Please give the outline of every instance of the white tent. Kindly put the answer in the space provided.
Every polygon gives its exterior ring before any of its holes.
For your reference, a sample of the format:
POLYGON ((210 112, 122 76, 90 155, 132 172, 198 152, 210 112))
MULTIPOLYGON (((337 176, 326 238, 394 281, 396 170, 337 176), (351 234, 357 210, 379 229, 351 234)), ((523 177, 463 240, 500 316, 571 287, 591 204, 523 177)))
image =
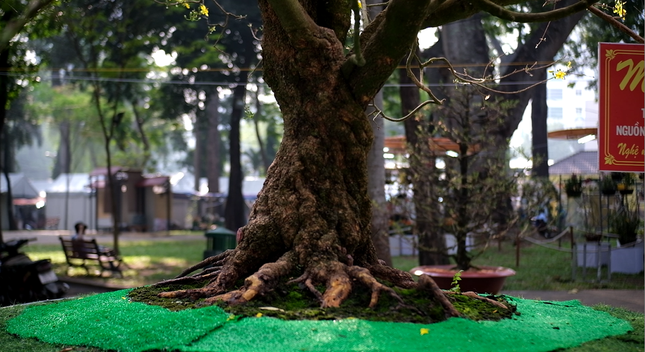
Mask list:
POLYGON ((45 210, 47 219, 59 218, 59 224, 58 229, 73 231, 74 224, 78 222, 83 222, 89 225, 89 229, 94 228, 94 218, 95 205, 93 202, 93 195, 89 186, 89 174, 85 173, 77 173, 73 174, 62 174, 53 181, 46 190, 46 203, 45 210))

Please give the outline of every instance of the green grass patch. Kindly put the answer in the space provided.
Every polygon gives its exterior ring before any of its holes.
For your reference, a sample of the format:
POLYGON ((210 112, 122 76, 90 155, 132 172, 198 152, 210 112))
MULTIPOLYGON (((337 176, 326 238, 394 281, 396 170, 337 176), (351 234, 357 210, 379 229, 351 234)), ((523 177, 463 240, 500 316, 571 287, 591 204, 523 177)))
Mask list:
MULTIPOLYGON (((152 239, 137 241, 120 241, 120 250, 127 267, 123 267, 124 278, 112 277, 105 273, 103 277, 97 277, 99 272, 98 267, 89 267, 92 275, 88 277, 85 270, 81 268, 72 268, 68 271, 63 252, 59 244, 29 244, 24 250, 33 260, 50 258, 54 265, 56 273, 61 276, 69 275, 75 277, 89 278, 98 282, 126 287, 136 287, 154 283, 174 277, 186 268, 202 260, 206 244, 206 240, 185 240, 152 239)), ((100 244, 111 246, 108 242, 100 244)))
MULTIPOLYGON (((516 263, 516 247, 510 242, 503 242, 500 250, 496 245, 489 248, 480 256, 473 261, 474 265, 482 265, 503 266, 515 270, 517 274, 506 279, 504 290, 542 290, 565 291, 576 289, 643 289, 645 282, 643 274, 621 274, 613 273, 610 280, 596 281, 596 268, 588 268, 584 280, 582 276, 582 268, 577 268, 575 282, 572 278, 571 255, 568 251, 570 247, 564 243, 562 247, 563 251, 525 243, 521 246, 519 267, 516 263)), ((417 256, 392 257, 393 266, 401 270, 407 271, 419 265, 417 256)), ((602 279, 607 277, 606 268, 602 268, 602 279)), ((557 242, 552 246, 557 247, 557 242)))

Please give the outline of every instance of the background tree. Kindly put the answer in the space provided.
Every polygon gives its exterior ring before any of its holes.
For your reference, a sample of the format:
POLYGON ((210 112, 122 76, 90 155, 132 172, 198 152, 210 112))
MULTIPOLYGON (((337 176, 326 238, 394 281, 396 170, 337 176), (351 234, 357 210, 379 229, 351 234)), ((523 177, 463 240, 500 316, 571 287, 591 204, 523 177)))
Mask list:
MULTIPOLYGON (((7 117, 7 112, 13 99, 17 97, 18 91, 22 88, 18 81, 28 82, 31 80, 25 77, 25 70, 30 64, 25 61, 25 48, 24 41, 16 40, 17 36, 27 27, 22 35, 24 39, 28 37, 34 38, 50 29, 46 26, 36 28, 29 25, 34 21, 42 20, 41 16, 46 8, 54 2, 54 0, 32 0, 28 1, 14 0, 8 0, 0 3, 0 132, 0 138, 7 136, 4 132, 4 128, 7 117)), ((11 195, 11 184, 8 176, 9 170, 0 164, 9 191, 6 205, 10 221, 9 228, 15 229, 15 225, 12 212, 13 202, 11 195)), ((3 241, 2 226, 0 222, 0 241, 3 241)), ((8 146, 6 139, 3 145, 8 146)))
POLYGON ((512 15, 517 20, 553 20, 583 9, 592 4, 583 1, 563 10, 540 15, 512 13, 487 0, 446 2, 394 0, 360 33, 355 27, 352 51, 346 55, 345 48, 352 22, 351 13, 360 11, 358 2, 306 0, 259 0, 263 23, 262 55, 265 79, 274 92, 284 117, 285 131, 282 143, 252 210, 249 223, 238 231, 241 241, 236 249, 208 259, 186 272, 215 263, 223 264, 222 269, 211 274, 212 281, 202 289, 192 289, 162 293, 163 297, 191 296, 208 297, 207 302, 220 299, 232 303, 243 303, 268 290, 282 277, 294 277, 320 299, 322 307, 338 307, 350 293, 353 280, 358 280, 373 290, 372 306, 377 303, 379 292, 395 293, 375 279, 380 278, 401 287, 417 287, 410 275, 379 263, 371 238, 371 202, 367 195, 367 156, 373 142, 373 134, 365 109, 412 46, 421 28, 444 25, 485 10, 500 16, 512 15), (243 286, 235 289, 235 282, 248 275, 243 286), (325 285, 324 293, 318 290, 319 285, 325 285))

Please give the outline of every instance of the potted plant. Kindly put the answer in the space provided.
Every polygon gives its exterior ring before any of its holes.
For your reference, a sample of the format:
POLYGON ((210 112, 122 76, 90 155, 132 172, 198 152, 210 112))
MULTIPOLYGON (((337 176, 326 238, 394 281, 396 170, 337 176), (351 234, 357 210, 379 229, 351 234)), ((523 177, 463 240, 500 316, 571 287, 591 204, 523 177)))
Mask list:
POLYGON ((565 192, 567 195, 567 197, 580 197, 582 193, 582 179, 575 174, 572 174, 572 175, 569 179, 565 180, 565 192))
POLYGON ((431 211, 429 219, 439 219, 434 225, 440 236, 445 236, 447 244, 440 249, 419 247, 421 251, 440 251, 452 260, 453 264, 433 265, 421 265, 410 270, 414 275, 430 275, 441 289, 450 290, 455 276, 458 272, 460 277, 459 287, 463 291, 499 293, 506 277, 516 274, 513 270, 496 266, 474 265, 473 260, 486 248, 489 241, 502 237, 515 223, 508 216, 512 209, 502 215, 500 211, 517 188, 516 175, 508 170, 505 153, 485 130, 496 128, 501 121, 502 108, 488 105, 481 97, 476 105, 476 92, 464 86, 460 90, 451 91, 451 103, 441 107, 434 114, 439 117, 434 125, 434 135, 429 135, 430 128, 420 128, 418 134, 420 139, 440 138, 449 140, 452 147, 449 153, 429 155, 426 164, 435 165, 434 158, 440 158, 446 166, 442 169, 433 168, 431 175, 426 174, 418 176, 442 180, 441 187, 433 188, 423 209, 431 211))
POLYGON ((641 226, 641 222, 640 217, 637 211, 633 211, 626 208, 623 208, 610 216, 610 228, 612 232, 618 235, 618 240, 621 246, 635 242, 638 237, 637 233, 641 226))
POLYGON ((617 184, 615 180, 612 176, 602 175, 599 180, 598 182, 599 184, 599 188, 602 194, 606 196, 610 196, 615 194, 617 189, 617 184))
POLYGON ((612 249, 610 258, 611 262, 611 272, 634 274, 643 271, 643 261, 644 249, 643 242, 638 240, 638 232, 642 230, 641 220, 638 211, 638 206, 636 205, 635 209, 630 209, 628 204, 610 217, 610 228, 612 232, 618 235, 618 244, 619 248, 612 249))
POLYGON ((617 184, 617 188, 620 194, 625 195, 632 194, 634 191, 635 178, 633 174, 631 173, 625 173, 623 176, 621 181, 617 184))

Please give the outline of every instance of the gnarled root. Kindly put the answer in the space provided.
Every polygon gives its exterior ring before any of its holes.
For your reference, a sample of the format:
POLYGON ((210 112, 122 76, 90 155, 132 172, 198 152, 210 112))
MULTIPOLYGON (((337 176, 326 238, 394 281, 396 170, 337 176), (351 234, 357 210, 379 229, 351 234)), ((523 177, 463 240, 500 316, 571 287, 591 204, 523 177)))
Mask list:
POLYGON ((224 301, 230 304, 241 304, 249 301, 259 294, 263 294, 271 290, 280 277, 287 275, 292 271, 294 262, 294 256, 293 252, 288 252, 275 262, 264 264, 257 272, 245 279, 244 286, 237 290, 232 291, 206 299, 206 303, 211 304, 217 301, 224 301))
POLYGON ((382 284, 375 279, 370 272, 370 271, 364 268, 356 266, 350 266, 347 270, 350 276, 364 284, 369 287, 372 293, 369 305, 370 308, 373 308, 377 305, 380 293, 384 291, 394 298, 399 302, 399 305, 404 305, 402 298, 392 289, 382 284))
MULTIPOLYGON (((469 297, 475 299, 483 301, 496 306, 503 309, 509 309, 509 307, 500 302, 491 299, 486 297, 481 296, 476 293, 472 291, 462 292, 461 293, 446 291, 445 294, 458 294, 469 297)), ((421 275, 424 276, 426 275, 421 275)))
POLYGON ((222 265, 234 252, 233 250, 226 250, 226 251, 217 255, 209 257, 198 263, 186 269, 175 278, 178 278, 184 277, 194 271, 211 265, 216 266, 222 265))
POLYGON ((461 316, 461 315, 450 301, 446 297, 443 292, 438 286, 430 276, 426 275, 419 276, 419 281, 418 288, 428 292, 434 296, 440 303, 444 308, 445 314, 447 318, 453 317, 457 317, 461 316))
POLYGON ((417 284, 409 273, 388 266, 386 265, 380 264, 378 265, 374 265, 367 267, 367 268, 373 276, 379 279, 387 281, 391 283, 395 286, 408 289, 417 287, 417 284))
POLYGON ((214 267, 203 270, 201 273, 190 276, 178 277, 171 279, 165 280, 154 284, 154 286, 158 286, 172 284, 188 284, 206 281, 207 280, 211 280, 215 278, 219 275, 221 271, 221 267, 217 266, 219 267, 214 267))

